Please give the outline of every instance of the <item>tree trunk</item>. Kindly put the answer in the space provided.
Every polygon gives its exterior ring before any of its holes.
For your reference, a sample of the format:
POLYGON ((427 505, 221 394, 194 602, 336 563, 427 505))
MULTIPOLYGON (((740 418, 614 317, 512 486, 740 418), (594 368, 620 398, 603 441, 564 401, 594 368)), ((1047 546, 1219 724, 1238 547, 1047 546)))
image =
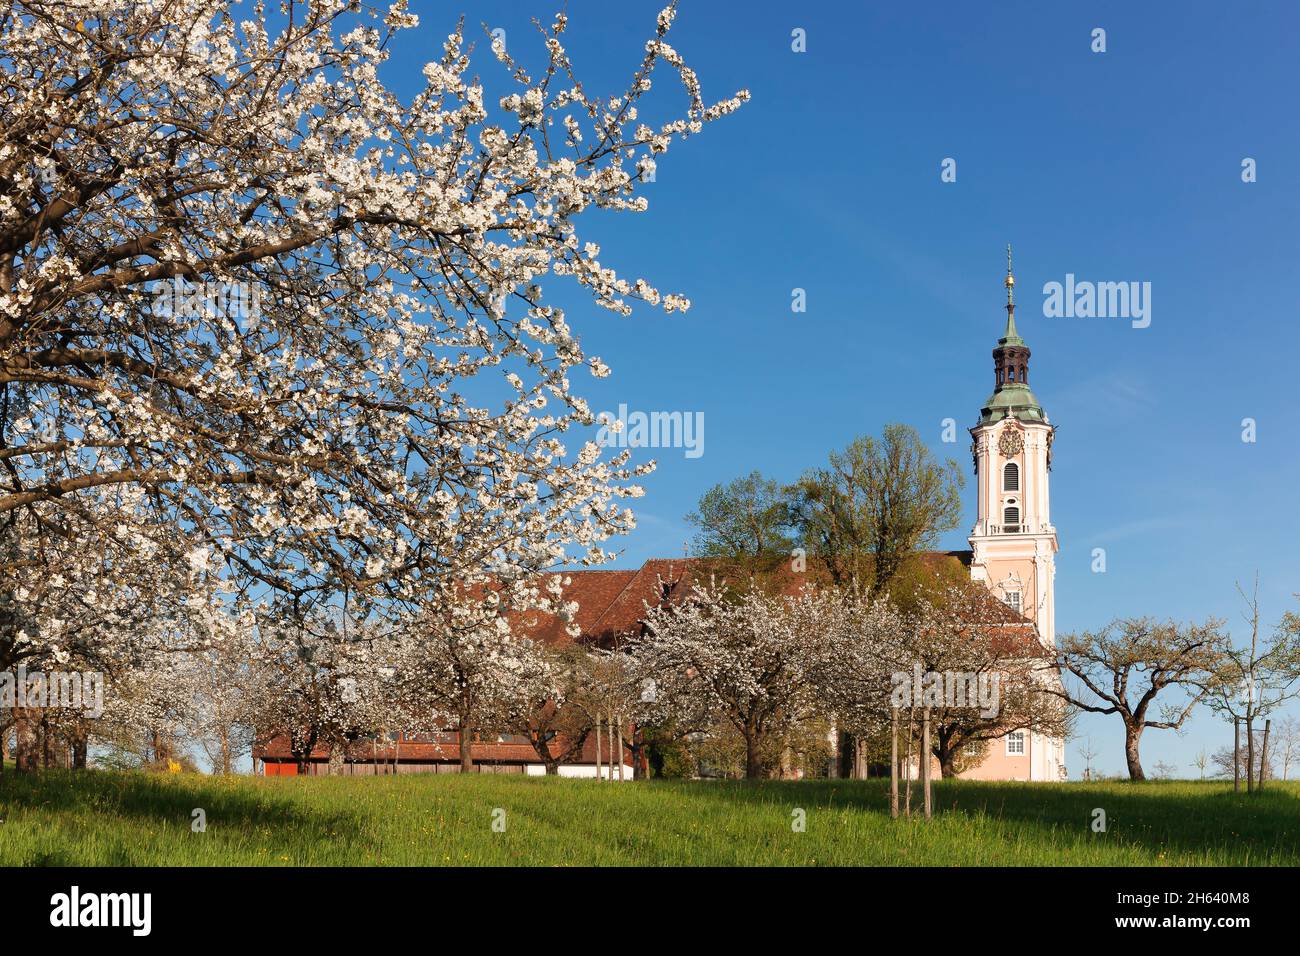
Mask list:
POLYGON ((898 795, 898 739, 897 735, 898 725, 898 710, 894 707, 891 711, 891 742, 890 765, 890 810, 892 818, 897 818, 899 806, 898 795))
POLYGON ((53 765, 53 735, 48 717, 48 712, 42 714, 40 725, 40 740, 42 759, 42 767, 49 770, 53 765))
POLYGON ((938 773, 939 779, 950 779, 956 777, 955 764, 955 753, 950 750, 941 750, 935 755, 938 762, 938 773))
POLYGON ((291 756, 294 758, 298 775, 303 776, 309 775, 311 767, 311 756, 315 748, 318 739, 319 729, 313 729, 311 735, 305 740, 296 745, 296 750, 291 737, 291 756))
POLYGON ((223 727, 220 734, 221 774, 228 776, 232 773, 232 747, 229 727, 223 727))
POLYGON ((459 733, 459 745, 460 773, 471 773, 475 770, 472 755, 472 734, 462 721, 459 733))
POLYGON ((912 776, 911 759, 913 739, 913 712, 909 708, 906 735, 906 750, 904 760, 904 782, 905 786, 904 803, 904 815, 910 819, 910 814, 912 790, 912 776))
POLYGON ((1267 758, 1269 737, 1271 720, 1266 719, 1264 732, 1261 750, 1258 789, 1262 790, 1267 767, 1267 758))
MULTIPOLYGON (((345 766, 346 745, 336 742, 332 742, 330 747, 327 771, 327 775, 332 776, 339 776, 343 774, 345 766)), ((228 756, 223 752, 223 759, 228 760, 228 756)))
POLYGON ((1255 750, 1253 728, 1253 714, 1248 707, 1247 717, 1245 721, 1246 733, 1246 768, 1247 790, 1248 794, 1254 792, 1255 786, 1255 763, 1254 756, 1255 750))
POLYGON ((1143 728, 1130 725, 1126 725, 1125 755, 1130 779, 1134 781, 1142 781, 1146 779, 1140 761, 1139 745, 1143 728))
POLYGON ((1241 767, 1240 754, 1240 719, 1234 716, 1234 737, 1233 760, 1234 793, 1240 793, 1240 771, 1241 767))
POLYGON ((72 768, 78 770, 86 770, 88 755, 88 733, 84 727, 78 727, 74 734, 71 746, 71 758, 72 768))
POLYGON ((645 759, 643 731, 639 725, 634 724, 628 746, 632 763, 632 781, 644 780, 647 775, 643 766, 645 759))
POLYGON ((558 775, 561 759, 575 759, 581 762, 586 735, 574 746, 570 746, 565 754, 559 755, 553 753, 546 737, 546 723, 542 722, 534 726, 530 725, 526 736, 538 759, 543 765, 545 775, 550 776, 558 775))
POLYGON ((761 741, 757 732, 751 729, 744 734, 746 748, 745 779, 758 779, 763 776, 764 770, 760 745, 761 741))
POLYGON ((935 757, 938 763, 939 779, 946 779, 955 776, 955 762, 960 743, 954 740, 954 731, 945 732, 944 726, 940 723, 935 729, 935 757))
POLYGON ((855 768, 852 756, 854 748, 855 738, 847 732, 843 732, 839 735, 838 758, 838 778, 850 779, 854 777, 855 768))
POLYGON ((922 744, 920 754, 921 766, 920 771, 923 784, 923 796, 924 816, 927 820, 931 818, 932 812, 932 799, 930 766, 931 762, 930 745, 930 711, 928 707, 924 712, 923 717, 922 744))
POLYGON ((622 722, 620 716, 617 725, 617 734, 616 753, 618 762, 617 767, 618 779, 619 783, 624 782, 624 760, 623 745, 622 722))
POLYGON ((36 733, 36 722, 29 708, 15 708, 13 712, 15 725, 15 769, 19 772, 31 772, 38 769, 38 757, 36 733))
POLYGON ((665 757, 663 750, 657 743, 653 741, 647 745, 646 760, 648 766, 646 774, 647 778, 656 777, 662 777, 664 771, 665 757))

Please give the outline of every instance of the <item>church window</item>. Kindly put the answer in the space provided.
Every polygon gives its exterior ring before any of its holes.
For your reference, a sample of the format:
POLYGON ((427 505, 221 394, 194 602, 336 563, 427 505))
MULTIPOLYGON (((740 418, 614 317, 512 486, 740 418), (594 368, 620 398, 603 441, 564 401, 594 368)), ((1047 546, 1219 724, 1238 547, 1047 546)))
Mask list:
POLYGON ((1010 756, 1013 755, 1025 755, 1025 734, 1022 730, 1009 733, 1006 737, 1006 754, 1010 756))
POLYGON ((1010 505, 1004 508, 1004 526, 1007 531, 1014 532, 1018 527, 1020 523, 1020 509, 1014 505, 1010 505))
POLYGON ((1007 591, 1005 603, 1018 613, 1022 613, 1022 594, 1018 591, 1007 591))
POLYGON ((1008 462, 1004 468, 1004 491, 1019 491, 1019 469, 1017 464, 1013 462, 1008 462))

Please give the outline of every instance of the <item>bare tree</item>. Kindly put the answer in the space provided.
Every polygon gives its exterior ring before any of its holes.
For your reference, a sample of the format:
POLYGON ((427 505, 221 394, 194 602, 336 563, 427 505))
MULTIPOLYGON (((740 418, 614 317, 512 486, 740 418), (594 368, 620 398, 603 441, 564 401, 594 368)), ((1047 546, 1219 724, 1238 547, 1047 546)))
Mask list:
POLYGON ((1292 763, 1300 757, 1300 721, 1293 717, 1285 717, 1278 721, 1273 730, 1272 752, 1281 763, 1281 780, 1289 780, 1289 769, 1292 763))
MULTIPOLYGON (((1203 686, 1208 693, 1207 704, 1228 721, 1244 723, 1247 750, 1244 766, 1253 768, 1265 766, 1263 762, 1256 759, 1255 746, 1261 742, 1256 733, 1257 722, 1265 719, 1300 693, 1300 622, 1292 615, 1283 618, 1271 636, 1261 641, 1257 574, 1252 591, 1248 595, 1238 582, 1237 589, 1246 607, 1243 619, 1250 629, 1249 645, 1224 644, 1218 667, 1208 674, 1203 686)), ((1258 784, 1254 774, 1247 776, 1247 791, 1252 793, 1258 784)))
POLYGON ((1210 757, 1208 751, 1203 747, 1197 754, 1193 760, 1192 765, 1198 769, 1199 773, 1199 779, 1204 780, 1206 769, 1210 761, 1210 757))
POLYGON ((1090 735, 1078 748, 1080 755, 1085 760, 1084 780, 1092 780, 1092 768, 1093 762, 1098 755, 1098 752, 1094 745, 1092 737, 1090 735))
POLYGON ((1205 685, 1220 664, 1223 642, 1219 622, 1211 620, 1204 624, 1160 623, 1147 618, 1115 621, 1098 631, 1062 635, 1056 650, 1056 663, 1063 673, 1073 676, 1080 687, 1046 686, 1047 691, 1062 697, 1085 712, 1120 716, 1125 730, 1125 756, 1130 779, 1145 780, 1140 758, 1140 742, 1145 729, 1180 729, 1194 708, 1208 693, 1205 685), (1187 699, 1179 706, 1165 704, 1154 718, 1157 696, 1170 689, 1184 689, 1187 699))
POLYGON ((1274 755, 1270 753, 1265 756, 1262 744, 1262 732, 1256 732, 1254 746, 1249 748, 1222 747, 1210 757, 1210 762, 1216 772, 1216 776, 1231 778, 1235 776, 1242 776, 1267 779, 1275 777, 1274 755), (1246 762, 1253 756, 1253 763, 1246 762), (1234 752, 1237 758, 1234 768, 1234 752))

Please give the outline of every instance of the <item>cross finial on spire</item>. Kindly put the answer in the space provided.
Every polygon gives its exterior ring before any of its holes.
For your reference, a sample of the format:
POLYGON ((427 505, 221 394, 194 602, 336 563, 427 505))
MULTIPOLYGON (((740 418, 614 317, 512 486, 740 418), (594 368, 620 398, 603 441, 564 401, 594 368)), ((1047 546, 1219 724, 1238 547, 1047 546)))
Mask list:
POLYGON ((1005 335, 1000 341, 1004 343, 1010 342, 1021 345, 1023 341, 1017 334, 1014 317, 1015 308, 1014 297, 1015 278, 1012 269, 1012 254, 1011 243, 1007 244, 1007 274, 1004 282, 1007 292, 1007 301, 1006 308, 1008 315, 1005 335))
POLYGON ((1007 244, 1007 275, 1004 283, 1007 289, 1008 310, 1014 309, 1014 289, 1015 281, 1012 269, 1012 248, 1010 243, 1007 244))

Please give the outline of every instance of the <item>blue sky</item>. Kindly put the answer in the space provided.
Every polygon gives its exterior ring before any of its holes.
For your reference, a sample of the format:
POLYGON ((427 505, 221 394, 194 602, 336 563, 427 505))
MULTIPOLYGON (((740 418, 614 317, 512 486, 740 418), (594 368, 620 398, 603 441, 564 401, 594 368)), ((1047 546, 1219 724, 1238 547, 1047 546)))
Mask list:
MULTIPOLYGON (((666 317, 648 310, 620 319, 551 283, 588 349, 613 366, 612 377, 580 387, 596 408, 704 412, 704 455, 662 450, 619 565, 679 554, 692 532, 682 519, 707 487, 754 469, 789 480, 856 436, 902 420, 970 474, 966 432, 992 387, 991 349, 1003 326, 1004 245, 1015 244, 1019 329, 1032 349, 1031 384, 1058 431, 1051 487, 1058 537, 1057 630, 1093 628, 1116 616, 1224 617, 1242 634, 1235 583, 1258 572, 1266 621, 1300 606, 1298 360, 1296 261, 1300 246, 1300 127, 1292 104, 1300 65, 1300 12, 1284 3, 1142 5, 1116 3, 724 4, 685 0, 670 39, 698 72, 710 101, 748 87, 754 98, 742 111, 669 150, 649 190, 650 212, 580 222, 580 233, 603 244, 602 261, 693 299, 690 313, 666 317), (1044 318, 1042 286, 1069 273, 1088 280, 1151 282, 1151 325, 1137 330, 1122 318, 1044 318), (941 443, 941 421, 951 416, 961 426, 955 446, 941 443), (1091 573, 1091 551, 1106 548, 1107 573, 1091 573), (807 312, 791 313, 793 288, 806 289, 807 312), (1258 182, 1241 182, 1245 157, 1257 161, 1258 182), (944 158, 957 161, 956 183, 939 179, 944 158), (1243 418, 1257 421, 1257 442, 1241 441, 1243 418), (1106 29, 1106 53, 1090 51, 1095 27, 1106 29), (807 52, 790 50, 795 28, 806 30, 807 52)), ((616 92, 637 64, 660 4, 570 2, 567 47, 589 89, 616 92)), ((483 3, 458 7, 412 0, 423 25, 398 41, 387 80, 399 88, 432 55, 462 9, 469 23, 505 28, 510 52, 534 63, 540 43, 528 19, 550 20, 559 3, 483 3)), ((1147 769, 1163 758, 1190 774, 1193 753, 1230 742, 1230 729, 1204 713, 1183 737, 1150 730, 1142 748, 1147 769)), ((1097 717, 1079 726, 1102 750, 1099 769, 1118 774, 1123 766, 1119 720, 1097 717)), ((962 549, 975 512, 969 483, 966 516, 942 545, 962 549)), ((492 90, 501 84, 495 60, 481 55, 478 67, 492 90)), ((1070 743, 1071 771, 1083 765, 1070 743)))

